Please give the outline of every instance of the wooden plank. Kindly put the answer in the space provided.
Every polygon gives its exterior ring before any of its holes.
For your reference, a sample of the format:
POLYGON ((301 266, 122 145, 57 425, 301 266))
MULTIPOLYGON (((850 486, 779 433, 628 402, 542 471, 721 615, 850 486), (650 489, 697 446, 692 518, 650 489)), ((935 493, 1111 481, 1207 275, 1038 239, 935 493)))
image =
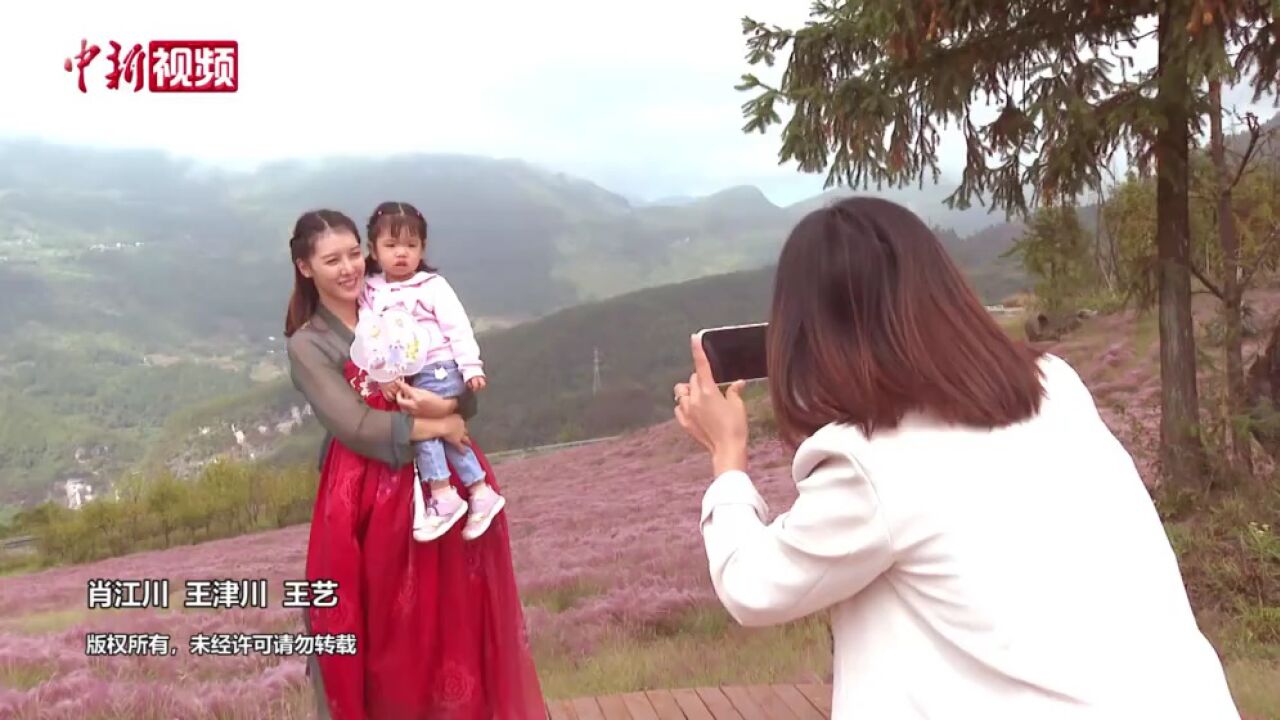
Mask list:
POLYGON ((765 685, 747 686, 747 692, 751 698, 758 705, 765 717, 777 720, 798 720, 797 716, 776 692, 773 686, 765 685))
POLYGON ((548 707, 550 720, 577 720, 576 714, 573 711, 570 701, 564 700, 556 700, 548 703, 548 707))
POLYGON ((596 698, 605 720, 632 720, 632 717, 620 695, 610 695, 596 698))
POLYGON ((773 720, 755 700, 749 690, 745 687, 722 687, 723 692, 733 704, 734 708, 739 712, 744 720, 773 720))
POLYGON ((707 705, 694 689, 679 689, 671 691, 671 695, 682 712, 682 716, 688 720, 716 720, 707 705))
POLYGON ((801 720, 823 720, 824 716, 816 708, 794 685, 779 685, 774 688, 775 692, 788 706, 793 713, 801 720))
MULTIPOLYGON (((660 716, 656 707, 644 693, 636 692, 622 695, 622 699, 633 720, 666 720, 673 717, 679 720, 684 720, 682 713, 672 716, 665 715, 660 716)), ((674 701, 670 702, 674 707, 674 701)))
POLYGON ((579 698, 572 701, 572 708, 576 715, 577 720, 606 720, 602 710, 595 698, 579 698))
POLYGON ((706 709, 711 713, 713 720, 746 720, 735 708, 734 704, 721 688, 700 688, 696 690, 697 695, 705 705, 706 709))
POLYGON ((598 697, 548 701, 547 706, 549 720, 830 720, 832 686, 816 684, 772 685, 730 686, 636 692, 598 697))
POLYGON ((825 718, 830 718, 832 710, 832 687, 828 685, 806 684, 796 685, 796 689, 804 695, 825 718))

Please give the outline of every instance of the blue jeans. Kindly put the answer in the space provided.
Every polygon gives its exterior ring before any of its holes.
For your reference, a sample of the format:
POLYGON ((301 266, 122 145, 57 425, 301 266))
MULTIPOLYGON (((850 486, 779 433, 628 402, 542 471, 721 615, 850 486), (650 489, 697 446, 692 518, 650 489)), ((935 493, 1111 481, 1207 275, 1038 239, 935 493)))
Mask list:
MULTIPOLYGON (((422 481, 448 479, 450 475, 449 464, 453 466, 463 484, 468 487, 482 480, 486 474, 474 452, 468 448, 460 450, 440 439, 432 439, 416 443, 415 454, 419 476, 422 481)), ((447 361, 429 364, 410 381, 414 387, 428 390, 446 398, 456 398, 464 392, 465 384, 456 362, 447 361)))

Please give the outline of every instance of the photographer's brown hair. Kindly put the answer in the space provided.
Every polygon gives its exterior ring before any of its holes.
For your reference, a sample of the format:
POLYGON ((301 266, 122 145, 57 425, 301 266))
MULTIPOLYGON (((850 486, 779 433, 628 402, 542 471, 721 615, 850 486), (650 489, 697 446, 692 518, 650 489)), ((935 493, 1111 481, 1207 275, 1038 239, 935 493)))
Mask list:
POLYGON ((1042 390, 1037 351, 1007 336, 978 299, 931 230, 908 209, 878 198, 854 197, 811 213, 796 225, 782 250, 777 268, 768 338, 769 387, 780 436, 793 447, 829 422, 857 425, 867 436, 896 426, 909 411, 925 412, 945 422, 989 429, 1031 418, 1040 408, 1042 390))

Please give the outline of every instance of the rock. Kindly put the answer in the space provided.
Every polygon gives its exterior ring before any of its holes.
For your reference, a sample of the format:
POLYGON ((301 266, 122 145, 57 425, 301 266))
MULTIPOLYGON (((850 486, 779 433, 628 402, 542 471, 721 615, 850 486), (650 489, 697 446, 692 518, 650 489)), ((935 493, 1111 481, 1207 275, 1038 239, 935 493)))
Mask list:
POLYGON ((1028 317, 1024 324, 1024 331, 1028 340, 1034 342, 1056 341, 1066 334, 1077 329, 1082 323, 1084 317, 1079 312, 1047 314, 1042 311, 1028 317))

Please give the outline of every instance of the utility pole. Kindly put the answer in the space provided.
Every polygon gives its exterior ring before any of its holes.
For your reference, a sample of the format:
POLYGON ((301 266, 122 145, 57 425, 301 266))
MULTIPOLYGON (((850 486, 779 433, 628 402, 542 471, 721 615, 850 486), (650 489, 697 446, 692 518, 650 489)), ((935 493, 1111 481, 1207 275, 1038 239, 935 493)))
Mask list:
POLYGON ((600 353, 598 347, 595 347, 593 353, 593 375, 592 392, 593 396, 597 395, 601 388, 600 363, 600 353))

